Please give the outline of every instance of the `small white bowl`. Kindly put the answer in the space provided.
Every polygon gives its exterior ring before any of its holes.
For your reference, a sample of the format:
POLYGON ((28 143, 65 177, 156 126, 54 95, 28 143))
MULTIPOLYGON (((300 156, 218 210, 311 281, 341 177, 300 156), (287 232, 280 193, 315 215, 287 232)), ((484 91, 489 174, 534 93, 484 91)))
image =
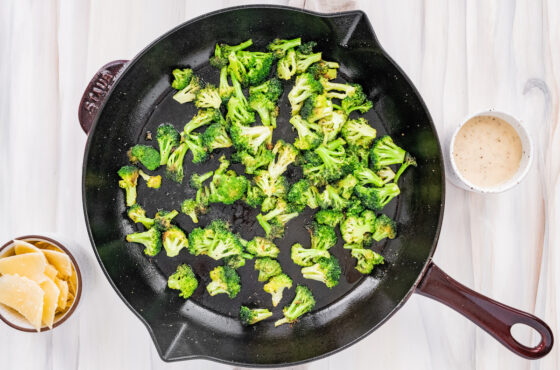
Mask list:
POLYGON ((446 173, 449 180, 455 185, 466 190, 481 193, 496 193, 503 192, 510 189, 520 183, 527 174, 532 162, 533 152, 533 145, 532 140, 526 128, 522 125, 521 121, 509 114, 494 110, 487 110, 470 115, 463 119, 460 125, 454 131, 447 142, 446 155, 447 169, 446 173), (515 130, 520 138, 522 146, 522 157, 517 172, 508 181, 492 187, 482 187, 469 182, 460 172, 454 160, 454 144, 458 133, 465 123, 476 116, 492 116, 503 120, 510 124, 515 130))

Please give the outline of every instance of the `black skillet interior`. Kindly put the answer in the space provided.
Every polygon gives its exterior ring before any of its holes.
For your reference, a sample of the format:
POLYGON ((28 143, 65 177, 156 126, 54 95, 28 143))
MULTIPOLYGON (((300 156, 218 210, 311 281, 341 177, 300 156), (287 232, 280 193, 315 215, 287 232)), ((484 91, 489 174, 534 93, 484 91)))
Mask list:
MULTIPOLYGON (((159 39, 132 61, 114 87, 99 115, 89 139, 84 161, 84 195, 86 218, 96 253, 109 279, 121 297, 146 324, 164 361, 201 357, 229 363, 256 365, 288 364, 313 359, 345 347, 373 330, 397 308, 409 294, 435 247, 440 218, 442 197, 442 165, 438 140, 428 112, 414 87, 379 46, 367 17, 362 12, 322 15, 282 7, 242 7, 214 13, 186 23, 159 39), (159 123, 170 122, 180 130, 196 111, 192 104, 181 105, 172 100, 170 73, 176 66, 190 66, 206 81, 217 84, 219 73, 207 63, 217 41, 233 44, 252 38, 256 48, 262 49, 274 38, 301 37, 305 40, 316 40, 325 60, 338 60, 342 79, 362 84, 374 103, 374 109, 365 116, 380 134, 389 133, 397 143, 412 152, 418 160, 418 168, 410 170, 401 178, 402 195, 383 211, 398 221, 399 237, 388 243, 377 243, 372 247, 385 256, 387 262, 370 276, 363 277, 353 269, 355 262, 342 247, 341 237, 332 251, 341 261, 343 276, 339 285, 331 290, 319 283, 302 279, 299 268, 289 261, 289 247, 297 241, 309 246, 309 235, 305 227, 312 219, 312 212, 306 212, 287 226, 285 239, 275 240, 282 251, 279 258, 284 270, 295 282, 309 285, 317 300, 316 309, 293 326, 274 327, 273 322, 281 316, 281 308, 290 302, 294 295, 294 289, 285 294, 272 319, 249 328, 242 327, 236 317, 240 304, 271 308, 270 296, 262 291, 251 262, 239 270, 244 288, 233 301, 222 294, 211 298, 205 291, 209 271, 219 263, 205 257, 194 257, 184 251, 176 258, 167 258, 164 252, 154 258, 146 258, 140 246, 124 242, 125 234, 142 229, 127 219, 123 191, 118 188, 116 170, 127 161, 126 150, 138 142, 156 145, 155 141, 146 141, 147 131, 154 133, 159 123), (191 299, 186 302, 166 287, 167 277, 184 261, 193 266, 200 280, 200 286, 191 299)), ((182 200, 195 194, 186 180, 181 186, 165 179, 160 190, 148 189, 141 180, 137 198, 151 216, 159 208, 179 210, 182 200)), ((199 221, 202 227, 215 218, 226 219, 245 239, 264 234, 255 219, 257 211, 240 204, 231 206, 213 205, 210 212, 199 221)), ((287 98, 290 84, 286 84, 275 139, 293 140, 287 98)), ((216 158, 227 150, 214 153, 213 159, 202 165, 192 165, 188 153, 185 161, 185 179, 192 173, 216 168, 216 158)), ((196 226, 182 213, 175 220, 187 232, 196 226)), ((287 175, 296 179, 301 173, 293 167, 287 175)))

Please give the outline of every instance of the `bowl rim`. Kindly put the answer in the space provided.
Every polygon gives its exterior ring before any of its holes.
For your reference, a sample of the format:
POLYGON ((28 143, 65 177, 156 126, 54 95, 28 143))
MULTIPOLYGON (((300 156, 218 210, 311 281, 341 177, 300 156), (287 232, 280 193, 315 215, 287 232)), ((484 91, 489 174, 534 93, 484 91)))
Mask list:
POLYGON ((533 162, 533 156, 534 146, 532 138, 527 129, 521 120, 511 114, 501 110, 493 109, 485 109, 467 115, 462 119, 460 124, 455 128, 450 138, 447 154, 452 172, 460 186, 467 190, 483 194, 494 194, 507 191, 519 184, 526 176, 533 162), (479 116, 492 116, 506 121, 516 132, 519 136, 522 142, 522 157, 520 161, 520 166, 517 171, 511 178, 500 184, 490 187, 484 187, 475 184, 465 178, 458 168, 454 159, 454 144, 457 136, 462 127, 473 118, 479 116), (524 156, 527 160, 523 167, 521 167, 524 156))
POLYGON ((81 299, 82 291, 82 275, 76 259, 68 249, 58 241, 48 237, 39 235, 26 235, 24 236, 16 237, 7 242, 0 247, 0 252, 8 248, 13 246, 14 240, 19 240, 26 241, 29 239, 36 239, 43 240, 54 245, 55 247, 59 248, 68 255, 71 260, 77 275, 77 293, 71 306, 65 314, 57 321, 53 325, 52 329, 46 326, 41 327, 40 331, 33 329, 20 326, 12 322, 6 318, 0 313, 0 319, 9 326, 15 329, 23 332, 36 333, 50 331, 63 324, 75 311, 81 299))

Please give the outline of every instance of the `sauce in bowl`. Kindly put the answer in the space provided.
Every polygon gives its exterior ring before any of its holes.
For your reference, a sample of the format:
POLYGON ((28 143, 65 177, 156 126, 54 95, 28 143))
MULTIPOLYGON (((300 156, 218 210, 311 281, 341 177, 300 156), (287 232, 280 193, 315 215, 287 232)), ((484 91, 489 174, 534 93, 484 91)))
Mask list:
POLYGON ((516 130, 506 121, 497 117, 488 115, 474 116, 462 126, 456 135, 452 151, 453 160, 458 170, 465 179, 474 185, 484 188, 491 188, 507 182, 518 172, 523 153, 522 141, 516 130))

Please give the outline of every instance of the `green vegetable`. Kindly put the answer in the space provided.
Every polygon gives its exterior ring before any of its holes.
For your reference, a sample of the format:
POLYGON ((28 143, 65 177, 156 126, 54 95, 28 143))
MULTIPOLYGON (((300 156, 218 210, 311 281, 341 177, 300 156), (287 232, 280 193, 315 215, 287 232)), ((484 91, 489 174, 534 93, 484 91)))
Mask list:
POLYGON ((169 124, 162 124, 157 128, 156 139, 159 145, 160 157, 160 165, 166 165, 170 155, 175 148, 179 145, 180 137, 178 132, 173 125, 169 124))
POLYGON ((393 183, 389 183, 380 188, 370 188, 359 185, 355 187, 354 191, 357 197, 361 200, 363 205, 372 210, 376 210, 377 211, 383 209, 385 205, 389 203, 392 199, 400 194, 400 190, 397 185, 393 183))
POLYGON ((172 226, 162 234, 162 243, 168 257, 174 257, 178 255, 181 249, 185 248, 186 250, 188 247, 188 238, 182 230, 176 226, 172 226))
POLYGON ((210 277, 212 281, 207 285, 207 289, 208 293, 212 296, 219 294, 227 294, 231 298, 235 298, 241 289, 240 278, 234 269, 227 266, 219 266, 210 271, 210 277))
POLYGON ((125 237, 128 242, 139 243, 145 246, 144 253, 149 256, 156 256, 160 251, 162 247, 161 234, 158 228, 154 227, 146 231, 129 234, 125 237))
POLYGON ((384 263, 384 258, 377 253, 369 249, 364 248, 358 244, 347 244, 343 247, 346 249, 350 249, 352 257, 357 258, 357 263, 355 267, 360 273, 365 274, 369 274, 373 269, 376 265, 384 263))
POLYGON ((266 257, 264 258, 257 258, 255 261, 255 270, 259 271, 258 281, 262 282, 266 282, 272 277, 281 274, 282 270, 280 264, 276 260, 271 258, 266 257))
POLYGON ((374 226, 374 230, 372 236, 375 241, 379 241, 385 238, 394 239, 396 236, 396 223, 391 219, 387 215, 381 214, 376 218, 374 226))
POLYGON ((301 244, 297 243, 292 246, 291 251, 291 258, 294 263, 300 266, 306 267, 312 265, 316 261, 321 258, 330 258, 330 253, 326 250, 320 249, 304 248, 301 244))
POLYGON ((344 215, 341 211, 337 211, 332 209, 320 209, 315 215, 315 219, 319 224, 326 225, 333 228, 340 223, 344 219, 344 215))
POLYGON ((118 170, 118 174, 121 179, 119 182, 119 187, 125 189, 126 197, 126 205, 129 207, 133 206, 136 203, 137 193, 136 189, 137 185, 137 181, 139 174, 139 170, 134 166, 127 165, 122 167, 118 170))
POLYGON ((370 157, 371 163, 376 171, 384 167, 394 164, 400 164, 404 162, 406 151, 395 144, 390 136, 386 135, 376 139, 370 152, 370 157))
POLYGON ((139 170, 139 174, 146 182, 148 187, 150 188, 159 189, 161 185, 161 176, 159 175, 155 176, 151 176, 147 174, 141 170, 139 170))
POLYGON ((245 248, 249 253, 257 257, 267 257, 276 258, 280 252, 279 248, 271 241, 267 239, 262 237, 257 236, 250 241, 248 243, 245 248))
POLYGON ((282 299, 284 289, 290 289, 292 286, 292 279, 288 275, 281 273, 281 274, 274 276, 265 284, 263 288, 265 292, 271 294, 273 306, 276 307, 282 299))
POLYGON ((150 228, 154 225, 154 220, 150 218, 146 217, 146 213, 144 209, 138 204, 134 204, 129 208, 128 212, 128 216, 133 222, 138 223, 140 223, 145 226, 143 227, 150 228))
POLYGON ((180 290, 179 296, 187 300, 194 292, 198 286, 198 281, 191 267, 187 264, 183 264, 178 266, 176 272, 168 278, 168 287, 171 289, 180 290))
POLYGON ((239 315, 241 323, 246 326, 252 325, 269 317, 273 314, 267 309, 251 309, 245 306, 241 306, 239 315))
POLYGON ((334 228, 324 225, 313 222, 310 227, 311 239, 311 249, 327 250, 336 245, 337 241, 337 237, 334 228))
POLYGON ((319 258, 315 264, 311 266, 302 268, 302 273, 304 278, 319 281, 324 283, 327 287, 332 288, 338 284, 341 272, 340 266, 338 261, 333 255, 328 258, 319 258))
POLYGON ((296 288, 296 295, 294 299, 291 304, 283 309, 284 318, 279 320, 275 322, 275 327, 286 323, 293 323, 297 321, 299 317, 313 309, 315 305, 315 300, 313 296, 311 291, 307 287, 299 284, 296 288))

